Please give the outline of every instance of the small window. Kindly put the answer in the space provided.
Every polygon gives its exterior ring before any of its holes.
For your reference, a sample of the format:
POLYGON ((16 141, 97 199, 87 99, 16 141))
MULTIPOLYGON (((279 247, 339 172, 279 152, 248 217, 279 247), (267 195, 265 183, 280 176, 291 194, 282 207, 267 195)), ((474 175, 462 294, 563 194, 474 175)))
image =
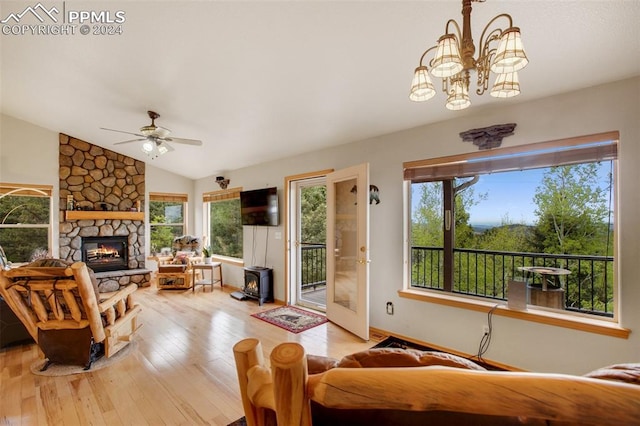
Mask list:
POLYGON ((243 258, 243 228, 241 222, 240 193, 243 188, 233 188, 227 190, 210 192, 203 194, 203 201, 205 212, 205 228, 207 231, 206 245, 210 246, 212 254, 237 258, 243 258))
POLYGON ((492 300, 507 300, 509 280, 527 281, 530 304, 541 308, 608 317, 615 317, 616 296, 614 247, 617 234, 615 215, 615 179, 617 163, 617 133, 586 137, 443 158, 405 164, 405 178, 409 183, 409 236, 407 288, 446 292, 492 300))
POLYGON ((34 258, 51 256, 51 232, 52 226, 51 209, 51 186, 41 186, 0 183, 0 244, 3 248, 9 261, 14 263, 27 262, 34 258))
POLYGON ((187 194, 173 194, 149 193, 150 242, 151 252, 154 253, 160 252, 163 248, 172 248, 173 238, 185 235, 186 231, 185 226, 185 220, 187 204, 187 194))

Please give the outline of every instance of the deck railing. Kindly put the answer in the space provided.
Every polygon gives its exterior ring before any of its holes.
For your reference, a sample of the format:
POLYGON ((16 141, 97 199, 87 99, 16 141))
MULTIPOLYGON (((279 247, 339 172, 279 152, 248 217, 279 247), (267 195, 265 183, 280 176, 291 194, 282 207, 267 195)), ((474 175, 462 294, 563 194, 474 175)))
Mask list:
POLYGON ((308 243, 301 243, 301 257, 302 255, 301 269, 302 291, 309 289, 315 290, 317 287, 326 286, 326 247, 324 244, 308 243))
MULTIPOLYGON (((563 268, 571 272, 564 276, 560 279, 564 289, 564 305, 566 310, 609 317, 613 317, 613 256, 591 256, 492 251, 469 249, 454 249, 454 285, 453 292, 502 300, 506 300, 508 280, 525 280, 524 273, 517 268, 530 266, 563 268)), ((411 252, 411 285, 416 288, 443 289, 443 249, 436 247, 421 247, 413 246, 411 252)), ((528 284, 541 284, 541 275, 531 273, 528 284)))

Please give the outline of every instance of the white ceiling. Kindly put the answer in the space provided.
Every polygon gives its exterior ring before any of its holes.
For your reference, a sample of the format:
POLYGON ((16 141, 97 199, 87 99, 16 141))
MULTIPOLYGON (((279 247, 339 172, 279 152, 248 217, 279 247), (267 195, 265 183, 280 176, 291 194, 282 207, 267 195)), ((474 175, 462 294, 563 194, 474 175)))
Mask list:
MULTIPOLYGON (((423 51, 438 40, 448 19, 462 20, 460 0, 433 1, 299 1, 277 2, 137 1, 115 2, 43 1, 45 6, 69 10, 126 12, 121 35, 66 35, 1 35, 1 109, 3 113, 147 161, 140 151, 140 142, 115 146, 115 142, 130 139, 127 135, 104 131, 100 127, 136 132, 149 122, 146 111, 150 109, 162 114, 155 124, 172 129, 172 136, 203 140, 203 147, 174 145, 175 151, 150 162, 155 166, 195 179, 267 161, 457 117, 497 103, 515 103, 640 75, 640 3, 636 0, 582 1, 493 1, 473 3, 472 30, 476 43, 485 24, 498 13, 510 13, 521 32, 530 63, 520 74, 522 95, 508 100, 472 95, 472 107, 455 113, 444 108, 445 96, 441 93, 427 103, 416 104, 408 100, 409 81, 423 51)), ((0 20, 38 2, 1 2, 0 20)))

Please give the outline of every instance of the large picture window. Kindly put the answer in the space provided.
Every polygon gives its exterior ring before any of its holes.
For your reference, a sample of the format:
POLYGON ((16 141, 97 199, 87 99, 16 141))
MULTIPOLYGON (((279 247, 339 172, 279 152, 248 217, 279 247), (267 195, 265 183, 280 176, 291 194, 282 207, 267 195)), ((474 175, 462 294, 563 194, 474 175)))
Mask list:
POLYGON ((205 213, 205 228, 207 232, 206 244, 209 245, 213 254, 218 255, 239 258, 243 258, 243 231, 240 214, 240 193, 243 188, 232 188, 227 190, 210 192, 203 194, 203 202, 205 213))
POLYGON ((187 206, 187 194, 154 193, 149 193, 149 200, 150 236, 150 245, 152 254, 159 252, 164 248, 172 248, 173 239, 186 234, 185 221, 187 206))
POLYGON ((603 317, 615 317, 616 297, 614 244, 617 233, 615 217, 615 180, 617 161, 617 133, 613 133, 506 149, 499 149, 460 156, 405 163, 405 177, 409 186, 409 272, 408 288, 447 292, 496 300, 507 300, 509 280, 526 281, 529 293, 529 303, 547 309, 577 312, 603 317))
POLYGON ((33 258, 51 256, 51 196, 52 186, 44 186, 0 183, 0 244, 3 248, 9 261, 14 263, 23 262, 28 262, 33 258))

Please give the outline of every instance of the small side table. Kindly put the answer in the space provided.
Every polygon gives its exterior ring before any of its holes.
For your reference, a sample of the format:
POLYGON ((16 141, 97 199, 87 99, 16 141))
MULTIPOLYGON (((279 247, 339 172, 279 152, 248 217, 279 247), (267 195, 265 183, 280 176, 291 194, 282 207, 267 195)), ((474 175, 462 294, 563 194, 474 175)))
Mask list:
POLYGON ((219 283, 223 287, 221 262, 213 262, 206 264, 194 264, 191 266, 192 270, 192 280, 193 284, 192 291, 195 292, 195 287, 202 284, 204 292, 204 286, 208 285, 212 286, 211 287, 212 292, 214 284, 219 283), (202 270, 202 280, 196 280, 196 270, 202 270), (207 279, 206 271, 210 271, 210 279, 207 279), (215 277, 215 272, 216 268, 218 272, 218 278, 215 277))
POLYGON ((518 269, 524 273, 528 291, 528 303, 535 305, 561 310, 565 310, 565 291, 559 277, 568 275, 572 272, 564 268, 544 267, 530 266, 532 267, 519 267, 518 269), (534 273, 540 275, 541 284, 533 284, 533 278, 534 273))

